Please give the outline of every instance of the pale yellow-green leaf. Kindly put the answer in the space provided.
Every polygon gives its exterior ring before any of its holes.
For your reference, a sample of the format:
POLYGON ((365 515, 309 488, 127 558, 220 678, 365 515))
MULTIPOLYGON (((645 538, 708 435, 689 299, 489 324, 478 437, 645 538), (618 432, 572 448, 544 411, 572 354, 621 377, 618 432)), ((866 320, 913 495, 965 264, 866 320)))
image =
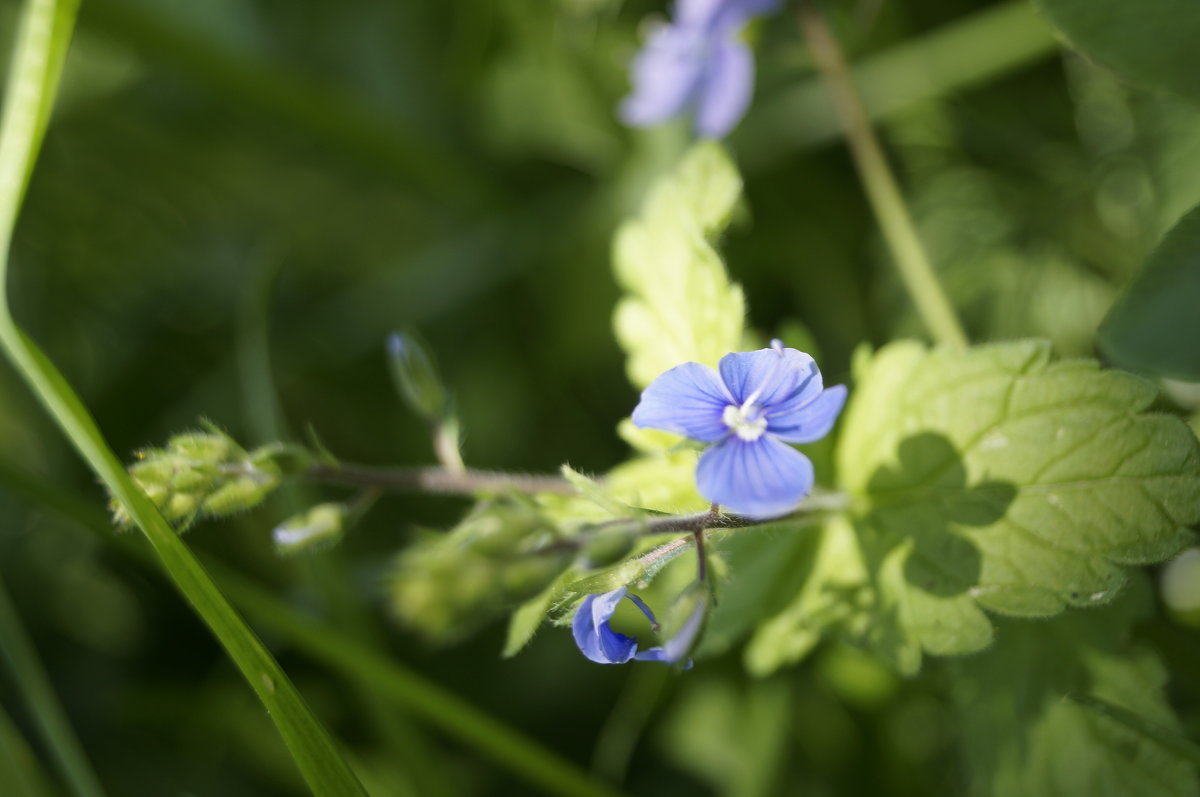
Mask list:
POLYGON ((721 356, 740 348, 746 307, 741 287, 731 282, 712 241, 727 223, 741 190, 740 176, 718 144, 706 142, 694 146, 675 171, 655 185, 639 216, 622 224, 614 240, 614 271, 624 294, 616 306, 614 325, 617 338, 628 355, 627 370, 633 384, 644 387, 669 368, 691 360, 714 366, 721 356))

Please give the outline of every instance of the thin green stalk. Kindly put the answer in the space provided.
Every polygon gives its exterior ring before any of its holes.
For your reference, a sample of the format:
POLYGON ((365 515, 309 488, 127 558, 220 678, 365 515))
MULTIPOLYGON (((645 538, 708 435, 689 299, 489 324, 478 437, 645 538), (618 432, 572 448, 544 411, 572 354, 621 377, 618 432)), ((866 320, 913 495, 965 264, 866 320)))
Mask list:
POLYGON ((2 581, 0 581, 0 659, 6 663, 35 723, 39 734, 73 793, 85 797, 102 797, 104 791, 46 673, 10 599, 2 581))
POLYGON ((1200 747, 1174 731, 1156 724, 1133 712, 1092 695, 1077 693, 1069 693, 1067 698, 1094 713, 1108 718, 1120 724, 1196 766, 1200 767, 1200 747))
MULTIPOLYGON (((323 662, 347 680, 419 716, 457 740, 491 758, 496 764, 531 783, 543 786, 549 793, 575 797, 614 797, 618 793, 593 780, 570 763, 412 671, 342 635, 340 631, 298 614, 292 607, 240 576, 210 561, 209 566, 232 599, 244 611, 284 640, 323 662)), ((137 561, 146 561, 142 547, 132 537, 112 534, 111 521, 96 508, 50 482, 0 459, 0 484, 12 492, 104 538, 137 561)))
MULTIPOLYGON (((855 61, 852 65, 853 77, 870 120, 877 122, 938 99, 992 82, 1058 54, 1062 46, 1052 26, 1025 0, 1010 0, 985 7, 958 19, 855 61)), ((818 76, 795 83, 758 103, 732 139, 742 164, 748 171, 764 169, 797 149, 812 148, 839 140, 842 129, 825 81, 818 76)))
MULTIPOLYGON (((366 793, 336 749, 333 742, 269 652, 236 613, 189 550, 129 476, 75 392, 33 342, 18 329, 9 309, 6 290, 0 306, 0 345, 47 411, 107 488, 123 504, 151 544, 175 585, 207 624, 262 701, 314 793, 321 795, 362 795, 366 793)), ((77 0, 28 0, 23 11, 0 126, 0 285, 5 282, 12 232, 49 115, 75 19, 77 0)))
POLYGON ((966 346, 968 341, 960 322, 937 277, 918 235, 905 201, 874 132, 840 47, 821 15, 808 0, 802 0, 799 9, 800 24, 813 59, 828 85, 854 161, 870 203, 905 286, 931 336, 938 342, 966 346))
POLYGON ((0 793, 12 797, 51 797, 52 793, 49 779, 28 745, 0 704, 0 793))
POLYGON ((665 667, 639 667, 631 670, 613 708, 599 732, 593 751, 592 767, 594 771, 611 781, 621 783, 625 781, 630 761, 657 706, 671 674, 671 670, 665 667))

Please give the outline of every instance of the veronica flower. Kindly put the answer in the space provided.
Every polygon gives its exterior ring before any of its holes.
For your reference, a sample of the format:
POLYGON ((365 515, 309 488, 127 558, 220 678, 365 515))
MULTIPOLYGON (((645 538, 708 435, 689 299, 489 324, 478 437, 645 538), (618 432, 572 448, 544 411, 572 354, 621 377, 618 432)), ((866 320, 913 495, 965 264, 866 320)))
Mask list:
POLYGON ((774 11, 780 0, 677 0, 673 22, 655 29, 631 64, 633 91, 620 105, 620 115, 627 124, 640 127, 657 124, 686 110, 694 111, 696 130, 701 137, 718 138, 729 132, 743 116, 753 92, 754 62, 752 53, 740 39, 740 32, 750 17, 774 11))
POLYGON ((811 461, 789 445, 814 442, 829 433, 846 400, 846 388, 840 385, 824 390, 821 375, 812 357, 774 340, 770 348, 749 352, 731 353, 720 359, 719 371, 692 361, 662 373, 644 392, 631 417, 635 425, 669 431, 712 445, 699 458, 696 474, 697 487, 701 495, 735 513, 763 519, 788 514, 811 490, 814 478, 811 461))
POLYGON ((657 630, 658 624, 651 610, 641 599, 628 593, 627 587, 623 586, 606 593, 588 595, 579 606, 573 621, 573 635, 578 648, 591 661, 603 664, 621 664, 633 660, 660 661, 671 664, 678 662, 690 649, 700 625, 701 615, 693 622, 691 617, 678 634, 666 643, 665 647, 653 647, 639 653, 636 640, 613 630, 609 623, 622 598, 632 601, 650 621, 652 629, 657 630))

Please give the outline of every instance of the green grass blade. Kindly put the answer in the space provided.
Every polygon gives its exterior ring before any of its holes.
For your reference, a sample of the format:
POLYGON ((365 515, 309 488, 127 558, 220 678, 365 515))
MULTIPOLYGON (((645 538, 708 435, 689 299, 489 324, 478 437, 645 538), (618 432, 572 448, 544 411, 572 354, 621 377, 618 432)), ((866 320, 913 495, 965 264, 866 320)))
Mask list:
MULTIPOLYGON (((618 794, 565 760, 426 679, 333 628, 296 613, 290 606, 242 577, 210 561, 209 566, 234 602, 259 624, 375 696, 415 714, 470 747, 491 758, 498 765, 551 793, 571 797, 614 797, 618 794)), ((144 562, 143 549, 128 535, 112 535, 109 519, 102 512, 45 479, 0 460, 0 483, 5 489, 104 538, 135 559, 144 562)))
POLYGON ((333 628, 298 614, 285 604, 244 577, 209 564, 233 600, 250 616, 344 677, 366 685, 380 698, 401 705, 470 745, 496 762, 540 786, 548 793, 565 797, 614 797, 617 793, 541 747, 518 732, 482 713, 469 704, 416 674, 396 666, 392 661, 333 628))
MULTIPOLYGON (((362 795, 366 793, 330 738, 272 656, 225 599, 193 555, 128 475, 81 401, 55 367, 17 327, 7 306, 7 293, 0 307, 0 345, 66 436, 114 496, 124 503, 133 519, 146 536, 175 585, 203 619, 262 701, 312 790, 319 795, 362 795)), ((77 3, 72 0, 31 0, 24 5, 0 127, 0 279, 5 278, 12 233, 28 179, 46 126, 73 26, 77 3)))
POLYGON ((78 739, 11 601, 2 581, 0 584, 0 660, 7 664, 14 681, 36 724, 38 732, 73 793, 82 797, 102 797, 104 791, 78 739))
POLYGON ((0 705, 0 793, 12 797, 50 797, 55 793, 51 788, 49 780, 32 751, 6 713, 0 705))

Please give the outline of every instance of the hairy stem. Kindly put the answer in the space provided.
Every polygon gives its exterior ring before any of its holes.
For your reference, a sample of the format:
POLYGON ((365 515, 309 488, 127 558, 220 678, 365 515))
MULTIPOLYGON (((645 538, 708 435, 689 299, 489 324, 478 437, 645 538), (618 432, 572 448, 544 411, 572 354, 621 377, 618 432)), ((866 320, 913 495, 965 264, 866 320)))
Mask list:
MULTIPOLYGON (((709 532, 764 526, 784 522, 816 522, 829 513, 843 512, 850 507, 850 499, 846 494, 834 492, 821 492, 809 496, 789 515, 771 518, 753 518, 737 515, 722 514, 717 507, 691 514, 625 518, 606 521, 590 527, 576 536, 560 539, 530 552, 529 556, 582 550, 597 533, 611 531, 614 527, 627 526, 638 536, 649 537, 681 532, 687 535, 657 548, 643 555, 642 559, 659 557, 689 543, 697 543, 698 552, 703 549, 701 538, 709 532)), ((704 581, 706 564, 700 562, 700 580, 704 581)))
POLYGON ((840 47, 821 14, 809 0, 802 0, 799 6, 800 25, 813 59, 827 83, 857 170, 872 208, 905 286, 931 336, 938 342, 964 346, 969 343, 960 322, 937 277, 917 232, 905 201, 873 129, 840 47))
POLYGON ((578 492, 569 482, 559 476, 514 474, 466 469, 461 470, 445 468, 380 468, 349 464, 327 465, 313 465, 303 473, 303 477, 316 481, 404 492, 422 492, 457 495, 471 495, 481 491, 513 490, 525 493, 549 493, 573 495, 578 492))

